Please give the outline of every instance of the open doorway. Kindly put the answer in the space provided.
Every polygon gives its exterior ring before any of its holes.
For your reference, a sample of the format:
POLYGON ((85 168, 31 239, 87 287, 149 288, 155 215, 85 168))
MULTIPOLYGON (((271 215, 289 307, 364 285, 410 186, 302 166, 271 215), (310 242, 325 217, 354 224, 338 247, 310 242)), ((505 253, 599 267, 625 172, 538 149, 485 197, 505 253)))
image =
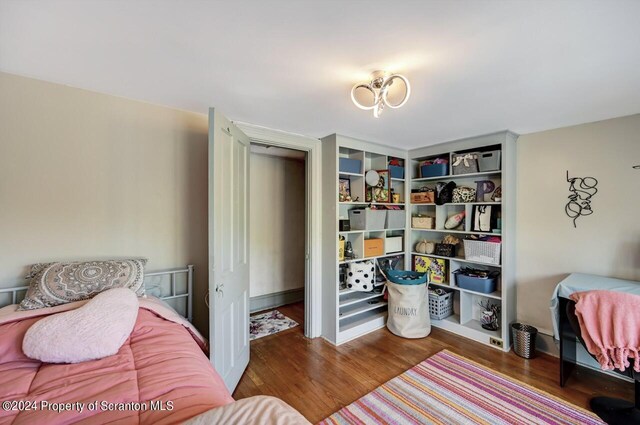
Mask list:
POLYGON ((307 152, 254 142, 251 144, 250 167, 250 256, 251 260, 250 279, 250 311, 251 315, 250 338, 255 339, 285 331, 305 333, 305 286, 307 282, 307 182, 307 152))

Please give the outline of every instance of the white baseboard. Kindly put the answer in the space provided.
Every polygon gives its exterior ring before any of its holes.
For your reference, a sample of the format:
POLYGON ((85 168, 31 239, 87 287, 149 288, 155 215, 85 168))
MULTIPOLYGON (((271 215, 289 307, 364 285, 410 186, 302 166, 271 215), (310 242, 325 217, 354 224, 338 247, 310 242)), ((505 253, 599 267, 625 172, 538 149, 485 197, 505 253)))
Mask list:
POLYGON ((250 298, 250 311, 251 313, 268 309, 275 308, 280 306, 297 302, 304 300, 305 288, 303 288, 288 290, 275 293, 262 295, 250 298))

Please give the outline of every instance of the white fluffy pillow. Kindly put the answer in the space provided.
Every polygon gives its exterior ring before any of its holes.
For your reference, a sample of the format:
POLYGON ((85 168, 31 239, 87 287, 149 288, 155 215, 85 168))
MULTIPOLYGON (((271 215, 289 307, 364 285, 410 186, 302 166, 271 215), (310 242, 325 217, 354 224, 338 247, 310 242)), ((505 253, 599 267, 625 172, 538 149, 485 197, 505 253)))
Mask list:
POLYGON ((139 305, 137 295, 129 289, 123 288, 114 288, 101 293, 96 296, 80 308, 62 313, 58 313, 39 320, 28 329, 25 335, 22 348, 26 356, 48 363, 77 363, 85 361, 99 359, 116 354, 133 330, 137 317, 139 305))

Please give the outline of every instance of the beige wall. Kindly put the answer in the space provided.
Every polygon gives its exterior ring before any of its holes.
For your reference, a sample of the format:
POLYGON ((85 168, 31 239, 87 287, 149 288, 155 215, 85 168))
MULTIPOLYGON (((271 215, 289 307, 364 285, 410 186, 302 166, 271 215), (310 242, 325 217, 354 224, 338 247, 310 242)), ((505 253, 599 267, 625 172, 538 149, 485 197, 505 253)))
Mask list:
POLYGON ((250 240, 251 272, 250 296, 255 297, 304 287, 305 273, 305 162, 293 159, 257 154, 251 154, 251 199, 252 207, 250 213, 251 236, 250 240))
MULTIPOLYGON (((208 324, 203 298, 207 287, 207 116, 196 114, 0 73, 0 286, 19 284, 28 264, 41 261, 122 256, 147 256, 150 270, 196 264, 195 323, 206 333, 208 324)), ((640 115, 520 136, 518 143, 518 230, 517 261, 518 319, 550 332, 549 298, 555 284, 572 271, 640 280, 640 195, 640 171, 630 168, 640 162, 640 115), (563 212, 569 193, 565 175, 567 168, 572 176, 594 175, 599 181, 599 192, 593 199, 594 215, 580 219, 576 230, 563 212)), ((288 266, 304 262, 295 260, 303 251, 303 233, 292 231, 290 226, 304 226, 303 214, 290 214, 291 209, 278 210, 270 189, 283 186, 281 195, 297 201, 295 181, 275 174, 253 185, 252 204, 269 206, 253 210, 252 228, 265 230, 252 235, 252 245, 252 297, 273 291, 278 281, 287 289, 302 286, 298 270, 288 266), (300 237, 284 239, 300 233, 300 237)), ((260 159, 252 162, 252 178, 259 176, 260 159)))
POLYGON ((551 323, 548 306, 551 294, 556 284, 570 273, 577 272, 636 280, 640 280, 640 172, 631 167, 640 164, 640 114, 593 123, 525 135, 518 138, 517 267, 517 279, 518 319, 539 328, 541 332, 550 333, 551 323), (569 195, 566 170, 573 177, 591 176, 598 179, 598 192, 592 199, 593 215, 577 219, 577 229, 564 211, 569 195))
POLYGON ((195 265, 195 322, 203 332, 207 332, 208 320, 203 298, 207 288, 207 116, 167 108, 16 76, 0 73, 0 285, 6 287, 20 282, 27 265, 42 261, 137 256, 149 258, 148 271, 181 266, 191 263, 195 265))

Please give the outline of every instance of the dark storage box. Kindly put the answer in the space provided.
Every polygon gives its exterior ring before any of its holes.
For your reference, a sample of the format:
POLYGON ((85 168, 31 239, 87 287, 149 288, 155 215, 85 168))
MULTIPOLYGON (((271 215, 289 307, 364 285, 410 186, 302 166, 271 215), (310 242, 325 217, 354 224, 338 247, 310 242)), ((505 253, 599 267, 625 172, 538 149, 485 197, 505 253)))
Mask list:
POLYGON ((482 278, 469 276, 461 274, 456 272, 455 274, 456 278, 456 282, 458 287, 469 290, 482 293, 491 293, 496 291, 497 278, 482 278))
POLYGON ((391 178, 400 179, 404 179, 404 167, 402 166, 397 166, 389 165, 389 173, 391 178))
POLYGON ((435 177, 446 176, 448 173, 448 164, 433 164, 429 165, 425 165, 421 166, 421 177, 425 178, 426 177, 435 177))
POLYGON ((436 243, 435 246, 435 255, 446 257, 455 257, 456 255, 456 245, 450 244, 440 243, 436 243))
POLYGON ((361 160, 346 158, 339 158, 339 172, 358 174, 362 174, 361 165, 361 160))

